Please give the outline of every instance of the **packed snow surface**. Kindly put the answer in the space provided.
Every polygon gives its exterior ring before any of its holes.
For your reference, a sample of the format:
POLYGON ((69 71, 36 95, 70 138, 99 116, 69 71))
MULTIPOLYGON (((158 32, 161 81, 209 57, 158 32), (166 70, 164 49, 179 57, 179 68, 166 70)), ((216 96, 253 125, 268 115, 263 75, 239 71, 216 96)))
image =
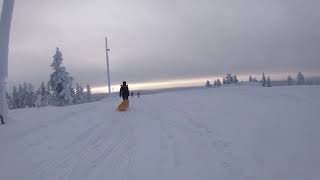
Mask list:
POLYGON ((120 113, 115 110, 121 99, 111 97, 99 102, 65 107, 52 107, 27 109, 10 111, 11 120, 4 126, 0 126, 0 180, 117 180, 121 179, 134 180, 286 180, 320 180, 320 86, 291 86, 287 87, 262 88, 258 87, 233 87, 197 89, 157 94, 131 98, 129 111, 120 113))

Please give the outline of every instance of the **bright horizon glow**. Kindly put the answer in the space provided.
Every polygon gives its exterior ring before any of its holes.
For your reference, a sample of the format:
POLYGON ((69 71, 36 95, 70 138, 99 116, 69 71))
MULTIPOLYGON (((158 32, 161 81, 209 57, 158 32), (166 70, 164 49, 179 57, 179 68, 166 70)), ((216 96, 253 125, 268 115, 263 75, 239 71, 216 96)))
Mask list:
MULTIPOLYGON (((139 90, 155 90, 159 89, 176 88, 191 87, 204 86, 207 80, 209 80, 212 84, 214 80, 218 79, 222 80, 223 76, 221 75, 219 76, 212 76, 199 78, 181 79, 170 80, 166 81, 144 82, 133 83, 127 82, 129 86, 130 90, 136 91, 139 90)), ((287 72, 289 73, 274 73, 270 74, 266 73, 266 76, 271 76, 269 77, 273 80, 285 80, 290 74, 294 79, 297 73, 291 73, 287 72)), ((96 87, 92 88, 92 92, 95 93, 105 93, 109 90, 107 86, 102 86, 104 87, 96 87)), ((237 76, 239 80, 240 81, 248 81, 250 74, 242 74, 237 76)), ((307 72, 303 74, 308 77, 319 76, 320 74, 319 72, 307 72)), ((117 85, 114 84, 111 86, 112 92, 119 92, 120 87, 120 83, 117 85)), ((262 74, 251 74, 252 77, 256 77, 258 81, 259 80, 261 79, 262 74)))
MULTIPOLYGON (((208 78, 192 78, 190 79, 171 80, 167 81, 150 82, 132 83, 128 82, 128 83, 130 90, 152 90, 169 88, 188 87, 199 86, 205 83, 202 82, 208 80, 208 78)), ((103 93, 107 92, 108 87, 106 86, 102 86, 104 87, 98 87, 92 88, 92 92, 95 93, 103 93)), ((119 85, 113 85, 111 86, 112 92, 119 92, 120 87, 120 83, 119 85)))

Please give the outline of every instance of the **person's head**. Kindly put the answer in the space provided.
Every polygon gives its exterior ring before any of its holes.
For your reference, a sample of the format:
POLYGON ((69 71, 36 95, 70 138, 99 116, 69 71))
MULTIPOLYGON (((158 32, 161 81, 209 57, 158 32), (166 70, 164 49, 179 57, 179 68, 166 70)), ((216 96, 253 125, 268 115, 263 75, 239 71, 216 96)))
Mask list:
POLYGON ((126 86, 126 81, 123 81, 123 86, 126 86))

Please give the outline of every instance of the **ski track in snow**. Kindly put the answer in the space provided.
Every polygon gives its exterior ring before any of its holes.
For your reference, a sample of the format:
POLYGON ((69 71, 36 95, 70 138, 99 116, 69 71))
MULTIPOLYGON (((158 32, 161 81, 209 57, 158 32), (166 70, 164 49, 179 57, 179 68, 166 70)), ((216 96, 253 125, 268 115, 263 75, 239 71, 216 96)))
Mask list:
POLYGON ((2 147, 0 155, 0 180, 23 180, 27 179, 38 180, 92 180, 108 179, 117 180, 173 180, 177 179, 190 180, 198 179, 203 180, 219 179, 228 180, 254 180, 285 179, 292 180, 305 179, 316 180, 320 175, 316 169, 319 158, 313 156, 320 150, 319 144, 311 142, 320 138, 317 128, 320 123, 316 120, 319 116, 319 85, 312 88, 307 87, 275 88, 235 88, 203 89, 143 96, 139 99, 135 98, 130 99, 130 109, 126 112, 115 112, 119 99, 109 98, 100 102, 59 108, 54 107, 25 110, 16 110, 9 113, 14 120, 7 125, 0 127, 0 143, 2 147), (306 143, 302 148, 295 151, 293 147, 299 142, 306 143), (266 113, 273 112, 270 118, 264 118, 266 113), (284 128, 287 122, 291 123, 289 130, 284 128), (279 166, 273 162, 283 158, 279 166), (309 170, 299 170, 309 164, 309 170), (297 114, 295 108, 299 108, 302 114, 297 114), (278 109, 286 105, 290 107, 286 109, 278 109), (249 113, 247 107, 251 108, 254 113, 249 113), (308 117, 301 123, 302 117, 308 117), (282 132, 290 133, 289 137, 282 132))

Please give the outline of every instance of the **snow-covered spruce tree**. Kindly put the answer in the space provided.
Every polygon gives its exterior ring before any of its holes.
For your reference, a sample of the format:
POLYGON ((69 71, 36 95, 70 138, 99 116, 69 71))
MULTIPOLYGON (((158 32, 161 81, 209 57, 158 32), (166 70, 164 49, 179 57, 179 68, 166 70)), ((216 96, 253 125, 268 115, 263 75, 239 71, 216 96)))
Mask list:
POLYGON ((86 101, 86 94, 85 94, 83 86, 80 86, 80 101, 81 103, 85 103, 86 101))
POLYGON ((13 93, 12 97, 14 102, 13 103, 13 107, 16 108, 34 107, 35 105, 36 98, 36 94, 35 94, 33 85, 29 83, 25 83, 24 81, 23 85, 19 85, 18 91, 14 85, 13 89, 13 93))
POLYGON ((262 78, 261 82, 263 87, 266 87, 267 80, 264 72, 263 71, 262 78))
POLYGON ((210 81, 208 80, 207 79, 205 86, 207 87, 211 87, 210 81))
POLYGON ((7 91, 6 96, 8 107, 9 109, 13 109, 13 99, 11 95, 10 95, 7 91))
POLYGON ((291 76, 289 75, 287 79, 288 86, 294 85, 294 82, 291 76))
POLYGON ((238 83, 239 81, 236 75, 234 75, 233 79, 233 83, 238 83))
POLYGON ((217 79, 217 86, 220 87, 222 85, 220 79, 217 79))
POLYGON ((46 91, 48 95, 51 95, 51 91, 50 84, 51 83, 47 82, 46 91))
POLYGON ((233 78, 232 74, 228 73, 225 79, 225 83, 228 84, 232 84, 234 81, 234 76, 233 78))
POLYGON ((217 85, 217 83, 215 79, 213 85, 215 88, 217 85))
POLYGON ((24 82, 21 87, 22 87, 21 91, 20 92, 21 102, 22 108, 26 108, 27 104, 27 84, 28 83, 24 82))
POLYGON ((74 88, 71 88, 70 92, 70 96, 71 96, 73 101, 72 102, 73 104, 77 104, 76 91, 74 88))
POLYGON ((272 86, 270 77, 268 76, 267 78, 266 87, 271 87, 272 86))
POLYGON ((40 87, 37 91, 36 93, 36 97, 35 106, 38 107, 43 107, 48 105, 49 99, 49 92, 47 91, 47 87, 46 87, 44 82, 42 82, 40 87))
POLYGON ((249 77, 249 82, 253 82, 253 79, 251 75, 249 77))
POLYGON ((16 86, 13 86, 12 99, 12 109, 17 109, 18 108, 19 98, 18 100, 19 96, 18 98, 18 92, 16 86))
POLYGON ((224 79, 223 77, 223 84, 234 84, 239 82, 239 81, 236 75, 231 75, 233 74, 228 73, 224 79))
POLYGON ((75 89, 74 94, 75 92, 74 96, 75 94, 74 98, 74 102, 75 104, 79 104, 80 102, 80 86, 77 82, 75 85, 75 89))
POLYGON ((41 85, 40 89, 41 101, 41 106, 47 106, 49 102, 49 96, 50 92, 46 89, 48 88, 46 87, 44 82, 42 82, 41 85))
POLYGON ((92 100, 91 91, 91 87, 88 83, 86 90, 86 96, 87 102, 91 102, 92 100))
POLYGON ((86 96, 84 92, 84 88, 80 85, 77 83, 76 82, 76 86, 75 99, 75 103, 80 104, 85 102, 86 100, 86 96))
POLYGON ((26 89, 26 103, 27 107, 33 107, 35 106, 36 96, 34 90, 34 86, 32 84, 28 83, 26 89))
POLYGON ((62 66, 62 60, 63 62, 62 54, 59 49, 60 48, 56 48, 56 52, 54 56, 53 57, 53 61, 51 65, 54 71, 50 76, 49 84, 50 86, 51 92, 52 90, 51 101, 52 105, 54 105, 63 106, 72 104, 73 100, 71 94, 72 89, 73 79, 66 70, 66 68, 62 66))
POLYGON ((39 89, 39 92, 42 96, 46 96, 47 94, 47 89, 44 82, 42 82, 39 89))
POLYGON ((26 91, 26 86, 21 86, 23 85, 19 84, 18 91, 18 108, 25 108, 26 104, 26 94, 25 89, 26 91))
POLYGON ((304 85, 305 83, 304 74, 303 76, 302 72, 299 72, 297 76, 297 85, 304 85))
POLYGON ((35 105, 35 107, 41 107, 42 106, 41 103, 43 96, 42 98, 41 91, 41 87, 39 88, 38 89, 35 94, 36 98, 35 105))

